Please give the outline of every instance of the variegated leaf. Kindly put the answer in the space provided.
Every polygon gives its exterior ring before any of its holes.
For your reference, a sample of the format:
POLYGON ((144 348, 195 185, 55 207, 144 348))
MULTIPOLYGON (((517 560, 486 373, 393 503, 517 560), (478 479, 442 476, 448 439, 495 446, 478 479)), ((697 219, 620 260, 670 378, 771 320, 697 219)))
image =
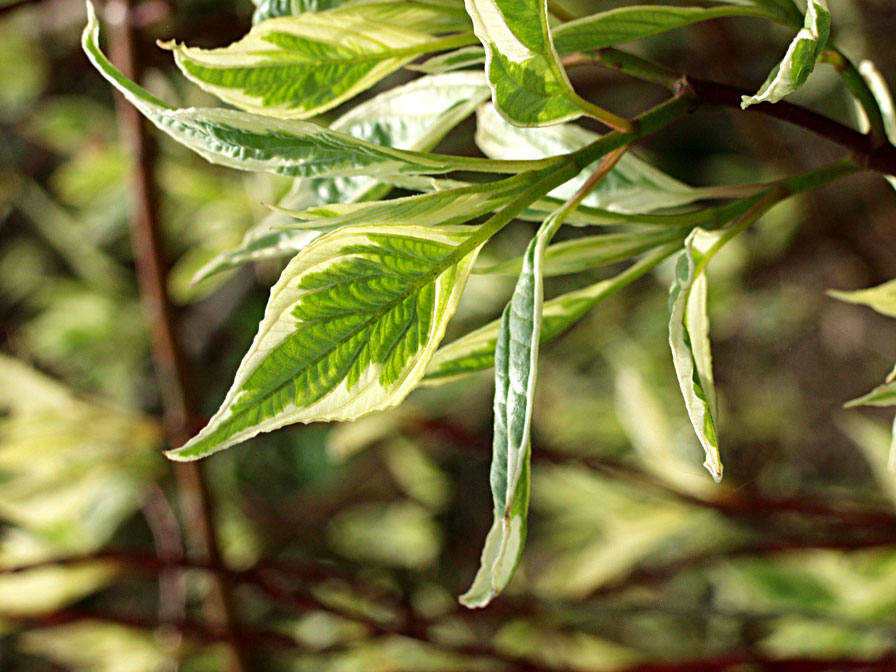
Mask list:
POLYGON ((531 126, 561 123, 586 114, 582 107, 583 102, 574 92, 565 72, 559 63, 549 30, 546 0, 466 0, 466 7, 473 21, 474 30, 486 52, 486 73, 492 88, 494 104, 505 118, 513 124, 531 126))
MULTIPOLYGON (((876 102, 881 115, 886 135, 891 144, 896 143, 896 110, 888 84, 874 64, 870 61, 865 60, 860 63, 859 68, 860 73, 867 84, 876 102)), ((888 174, 885 178, 895 190, 896 188, 896 176, 888 174)), ((865 115, 861 105, 857 101, 856 105, 861 115, 865 115)), ((867 132, 868 119, 864 118, 865 126, 865 132, 867 132)))
POLYGON ((848 408, 860 406, 891 406, 896 405, 896 382, 891 381, 883 384, 877 387, 868 393, 862 396, 845 403, 844 407, 848 408))
POLYGON ((842 301, 854 304, 865 305, 884 315, 891 317, 896 317, 896 278, 874 287, 858 290, 849 291, 835 290, 828 290, 827 295, 842 301))
MULTIPOLYGON (((545 342, 560 334, 580 319, 590 310, 604 299, 618 291, 646 273, 681 246, 673 243, 652 252, 616 276, 581 289, 561 295, 543 304, 540 342, 545 342)), ((433 357, 422 382, 426 384, 441 384, 478 371, 483 371, 493 366, 501 320, 495 320, 440 348, 433 357)))
POLYGON ((808 0, 808 5, 803 26, 791 42, 783 59, 771 72, 755 96, 743 96, 741 106, 744 109, 753 104, 764 102, 774 103, 801 87, 813 70, 818 59, 826 47, 831 27, 831 17, 826 0, 808 0))
POLYGON ((669 340, 675 369, 689 417, 706 456, 704 465, 717 483, 722 477, 722 465, 719 453, 715 404, 715 395, 708 341, 708 322, 705 310, 706 283, 704 274, 695 275, 696 267, 703 255, 695 247, 695 239, 702 231, 696 228, 688 237, 676 263, 674 279, 670 289, 669 302, 670 317, 669 328, 669 340))
POLYGON ((196 459, 287 424, 325 420, 349 420, 399 403, 419 381, 456 307, 481 242, 473 236, 476 228, 384 227, 345 227, 316 240, 291 261, 274 287, 258 333, 236 374, 234 382, 218 412, 195 438, 167 455, 176 460, 196 459))
POLYGON ((171 43, 162 45, 174 51, 175 61, 187 78, 224 101, 250 112, 283 118, 298 119, 314 116, 351 98, 373 85, 392 72, 426 52, 458 47, 471 42, 468 36, 436 38, 426 33, 406 27, 400 22, 365 18, 362 11, 329 11, 322 14, 309 13, 267 20, 255 26, 243 39, 224 48, 207 50, 171 43))
MULTIPOLYGON (((692 202, 703 197, 700 191, 672 178, 629 153, 624 155, 607 177, 584 201, 583 205, 621 212, 649 212, 660 208, 671 207, 692 202)), ((521 128, 508 123, 496 112, 494 106, 487 104, 477 109, 477 128, 475 138, 478 147, 489 157, 513 160, 540 158, 571 152, 597 140, 600 136, 581 127, 570 124, 545 128, 521 128)), ((594 171, 595 166, 591 165, 578 176, 551 192, 551 196, 564 200, 570 197, 594 171)))
MULTIPOLYGON (((460 72, 420 78, 402 86, 396 87, 354 107, 331 124, 330 129, 381 145, 405 150, 428 151, 490 95, 482 72, 460 72)), ((258 260, 292 256, 317 237, 312 233, 270 229, 286 225, 291 219, 279 213, 273 213, 248 232, 238 247, 219 254, 199 270, 192 282, 197 282, 216 273, 258 260)), ((304 209, 336 202, 348 203, 364 198, 375 198, 389 190, 391 185, 379 185, 376 179, 364 176, 300 179, 278 205, 290 209, 304 209)))

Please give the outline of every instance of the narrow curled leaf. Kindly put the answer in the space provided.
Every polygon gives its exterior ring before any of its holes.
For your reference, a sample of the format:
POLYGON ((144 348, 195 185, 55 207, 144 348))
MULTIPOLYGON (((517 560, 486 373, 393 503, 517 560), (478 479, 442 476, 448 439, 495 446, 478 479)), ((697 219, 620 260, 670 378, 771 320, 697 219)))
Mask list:
POLYGON ((708 322, 705 310, 705 295, 706 289, 705 274, 694 277, 697 261, 701 256, 694 246, 694 240, 701 230, 696 228, 688 237, 676 263, 674 279, 670 289, 669 302, 670 315, 669 338, 676 375, 682 392, 689 417, 706 455, 704 465, 717 482, 721 480, 722 472, 715 418, 715 394, 708 340, 708 322))
MULTIPOLYGON (((396 87, 354 107, 331 124, 330 129, 373 143, 404 150, 427 151, 437 144, 444 136, 490 95, 482 73, 463 72, 422 77, 402 86, 396 87)), ((290 220, 287 215, 273 213, 248 232, 238 247, 218 255, 197 272, 194 283, 219 272, 258 260, 292 256, 317 237, 312 232, 272 231, 272 227, 286 226, 290 220)), ((390 189, 389 185, 379 185, 376 179, 365 176, 322 177, 296 181, 291 191, 279 202, 281 207, 300 210, 335 202, 349 203, 364 198, 372 198, 390 189)))
MULTIPOLYGON (((309 13, 267 20, 253 27, 243 39, 223 48, 207 50, 171 43, 162 45, 173 51, 176 63, 187 78, 224 101, 248 111, 277 117, 297 119, 310 117, 336 106, 370 87, 387 75, 427 51, 437 50, 439 41, 426 33, 407 27, 402 23, 365 17, 359 7, 348 11, 334 11, 321 14, 309 13)), ((461 46, 467 39, 445 45, 450 47, 461 46)))
POLYGON ((826 47, 831 25, 831 17, 826 0, 809 0, 803 26, 794 38, 781 62, 774 68, 755 96, 743 96, 741 106, 744 109, 753 104, 764 102, 774 103, 801 87, 813 70, 818 59, 826 47))
POLYGON ((559 210, 546 220, 528 246, 514 292, 503 313, 495 353, 494 436, 490 481, 494 505, 494 521, 483 550, 480 568, 471 587, 460 599, 466 607, 483 607, 505 588, 512 577, 521 554, 526 534, 529 488, 529 462, 531 447, 531 423, 541 327, 543 296, 542 275, 545 251, 550 240, 563 221, 564 210, 559 210))
POLYGON ((356 227, 342 228, 313 242, 291 261, 274 287, 258 332, 221 407, 205 428, 185 445, 167 454, 175 460, 193 460, 290 423, 328 420, 349 420, 399 403, 419 381, 455 310, 478 249, 472 227, 356 227))
POLYGON ((262 171, 293 177, 333 177, 397 173, 446 172, 452 169, 452 158, 382 146, 307 122, 278 120, 227 109, 173 109, 128 79, 109 62, 98 46, 99 27, 92 5, 88 4, 88 24, 84 31, 82 44, 87 55, 104 77, 108 80, 155 125, 178 141, 212 162, 243 170, 262 171))
MULTIPOLYGON (((576 273, 584 270, 622 261, 675 240, 683 240, 687 233, 687 229, 637 231, 586 237, 566 241, 549 246, 546 250, 542 272, 544 276, 551 276, 576 273)), ((474 269, 474 273, 516 275, 522 270, 525 256, 481 269, 474 269)))
POLYGON ((891 317, 896 317, 896 278, 874 287, 858 290, 849 291, 835 290, 828 290, 827 294, 835 299, 854 304, 865 305, 884 315, 891 317))
MULTIPOLYGON (((667 175, 629 153, 622 157, 611 172, 583 202, 584 205, 620 212, 645 212, 690 203, 702 197, 701 192, 667 175)), ((542 158, 571 152, 597 140, 600 136, 583 128, 571 124, 542 128, 522 128, 511 125, 499 116, 493 106, 486 104, 477 109, 477 127, 475 139, 478 146, 488 157, 512 160, 542 158)), ((572 196, 594 170, 596 165, 590 165, 577 177, 551 192, 551 196, 564 200, 572 196)))
POLYGON ((556 124, 576 118, 585 113, 558 59, 549 30, 546 0, 466 0, 466 8, 473 21, 474 31, 486 51, 486 73, 493 92, 493 102, 503 116, 512 123, 525 126, 556 124))
POLYGON ((411 64, 406 68, 426 73, 435 74, 444 73, 471 66, 478 66, 485 63, 485 51, 480 47, 472 47, 466 47, 434 56, 417 65, 411 64))
MULTIPOLYGON (((673 243, 652 252, 616 276, 581 289, 561 295, 543 304, 540 341, 545 342, 558 335, 575 323, 597 304, 643 275, 681 246, 673 243)), ((423 384, 440 384, 493 366, 501 320, 495 320, 440 348, 433 357, 423 380, 423 384)))
POLYGON ((562 54, 599 49, 652 36, 694 23, 722 17, 737 16, 768 16, 769 12, 750 6, 676 7, 661 5, 639 5, 612 9, 562 24, 552 31, 556 51, 562 54))

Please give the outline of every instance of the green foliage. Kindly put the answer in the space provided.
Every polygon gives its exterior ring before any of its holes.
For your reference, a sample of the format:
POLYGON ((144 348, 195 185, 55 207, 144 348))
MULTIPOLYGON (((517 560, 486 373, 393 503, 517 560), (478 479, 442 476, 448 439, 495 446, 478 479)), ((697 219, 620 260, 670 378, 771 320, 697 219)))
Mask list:
MULTIPOLYGON (((161 145, 162 217, 180 260, 168 278, 170 294, 183 304, 192 349, 216 361, 202 381, 223 402, 194 437, 165 453, 175 461, 195 460, 247 441, 265 448, 216 456, 214 489, 273 497, 253 514, 279 521, 263 540, 236 497, 218 496, 222 555, 229 566, 248 566, 309 530, 337 555, 377 567, 362 588, 339 578, 301 589, 314 608, 275 627, 304 648, 293 669, 475 669, 468 660, 436 655, 389 633, 452 642, 457 651, 475 651, 476 622, 456 617, 451 592, 427 577, 400 608, 390 600, 407 586, 388 571, 438 574, 448 525, 470 525, 445 513, 460 499, 488 514, 489 501, 466 482, 459 496, 451 479, 477 463, 443 456, 486 443, 428 418, 492 415, 490 527, 464 606, 484 607, 506 588, 547 598, 557 618, 507 619, 493 628, 501 661, 518 656, 557 668, 605 669, 687 648, 696 630, 644 620, 615 626, 612 609, 628 609, 644 596, 626 594, 605 613, 568 604, 635 576, 728 549, 777 547, 731 489, 716 489, 699 469, 698 452, 717 483, 736 445, 772 445, 771 420, 713 372, 709 319, 717 361, 732 364, 731 333, 776 345, 820 291, 736 304, 752 260, 787 246, 792 214, 772 207, 868 167, 893 164, 894 108, 884 77, 869 62, 855 68, 831 41, 831 14, 824 0, 810 0, 805 13, 789 0, 751 0, 694 6, 625 6, 576 17, 577 3, 558 5, 542 0, 258 0, 247 35, 229 46, 207 49, 166 42, 177 68, 200 92, 148 77, 147 89, 125 76, 101 50, 99 20, 89 2, 81 46, 98 72, 169 139, 161 145), (847 146, 855 156, 801 173, 731 158, 732 129, 706 126, 705 141, 723 148, 699 168, 679 143, 666 156, 657 151, 664 129, 702 107, 723 104, 758 115, 798 89, 822 101, 834 85, 810 76, 819 62, 833 64, 844 82, 837 101, 857 107, 865 137, 841 124, 798 112, 792 119, 847 146), (699 22, 741 20, 750 27, 780 23, 794 36, 783 58, 753 97, 682 75, 648 60, 699 22), (630 119, 590 102, 591 80, 567 75, 572 68, 610 68, 671 90, 662 102, 621 85, 610 106, 640 111, 630 119), (255 337, 238 367, 231 346, 255 329, 252 310, 234 311, 252 277, 251 266, 265 283, 278 272, 255 337), (620 292, 640 278, 668 289, 666 311, 656 293, 620 292), (289 425, 333 420, 355 423, 262 436, 289 425), (474 374, 494 367, 494 398, 490 407, 474 374), (660 363, 628 334, 672 346, 660 363), (528 536, 536 561, 514 580, 528 536), (192 154, 234 171, 207 174, 192 154), (237 372, 225 393, 213 368, 237 372), (538 442, 554 460, 563 466, 539 464, 538 442), (208 106, 209 94, 238 109, 208 106), (641 40, 635 55, 616 47, 641 40), (374 462, 387 477, 370 478, 374 462)), ((28 129, 7 151, 19 162, 36 144, 53 157, 74 153, 49 175, 41 163, 25 180, 0 171, 0 192, 42 242, 18 240, 0 252, 0 286, 16 306, 10 348, 95 396, 83 396, 16 360, 0 356, 0 516, 11 532, 0 538, 0 569, 98 550, 148 533, 134 520, 139 509, 148 520, 165 471, 153 452, 163 441, 161 422, 129 408, 163 408, 147 375, 148 344, 121 237, 128 153, 115 146, 109 114, 79 95, 60 96, 25 123, 20 117, 51 76, 40 52, 10 32, 7 50, 23 68, 0 67, 4 122, 28 129)), ((891 652, 893 592, 866 588, 893 579, 891 550, 835 573, 836 553, 816 554, 805 568, 790 558, 730 559, 684 571, 659 597, 711 632, 726 633, 728 607, 763 623, 739 622, 751 646, 772 655, 809 655, 803 642, 815 640, 826 656, 891 652)), ((21 636, 20 650, 80 669, 116 669, 114 660, 133 650, 132 669, 225 669, 220 652, 186 653, 125 628, 70 629, 21 636)), ((92 561, 0 577, 0 613, 12 621, 87 599, 102 602, 116 575, 111 565, 92 561)), ((894 435, 851 411, 838 423, 862 449, 882 492, 893 497, 894 435)), ((805 408, 800 391, 772 372, 758 374, 751 393, 774 397, 776 409, 805 408)), ((828 292, 833 297, 895 316, 892 281, 866 290, 828 292)), ((896 369, 883 384, 845 406, 896 405, 896 369)), ((833 523, 822 535, 807 525, 801 543, 822 546, 845 532, 833 523)), ((884 523, 874 523, 848 543, 885 546, 884 523)), ((772 463, 754 487, 781 487, 789 472, 772 463)), ((774 509, 767 522, 790 544, 796 529, 774 509)), ((805 425, 794 424, 788 436, 806 437, 805 425)))

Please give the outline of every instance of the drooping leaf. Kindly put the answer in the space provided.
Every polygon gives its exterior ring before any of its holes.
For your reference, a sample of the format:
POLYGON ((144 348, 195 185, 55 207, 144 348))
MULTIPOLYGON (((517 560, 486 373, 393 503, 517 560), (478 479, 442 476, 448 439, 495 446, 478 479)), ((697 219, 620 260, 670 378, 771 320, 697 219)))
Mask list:
POLYGON ((695 276, 696 267, 703 255, 695 247, 695 239, 702 231, 696 228, 688 237, 676 263, 674 280, 670 288, 669 303, 670 316, 669 329, 669 338, 676 375, 682 392, 689 417, 706 455, 705 467, 717 482, 721 480, 722 472, 715 417, 715 396, 708 342, 708 322, 705 310, 706 283, 704 274, 695 276))
POLYGON ((585 113, 582 107, 583 101, 574 92, 565 72, 559 63, 549 30, 546 0, 466 0, 466 7, 473 21, 474 31, 486 51, 486 73, 493 92, 493 102, 502 115, 513 124, 532 126, 561 123, 578 117, 585 113))
POLYGON ((490 480, 494 506, 494 522, 488 534, 482 554, 480 567, 471 587, 459 600, 469 608, 484 607, 508 585, 519 561, 526 535, 529 492, 532 408, 537 371, 543 300, 542 276, 545 250, 562 222, 567 209, 561 209, 551 215, 541 226, 527 248, 514 292, 502 315, 494 357, 495 365, 494 430, 490 480))
MULTIPOLYGON (((98 24, 92 5, 88 5, 88 24, 84 32, 82 44, 87 55, 101 73, 136 107, 152 122, 175 139, 212 162, 243 170, 262 171, 294 177, 331 177, 411 172, 447 172, 452 169, 452 158, 382 146, 310 123, 295 120, 283 121, 226 109, 173 109, 125 77, 108 60, 98 47, 98 24)), ((462 167, 465 162, 459 161, 454 167, 462 167)))
POLYGON ((752 6, 719 6, 707 8, 697 7, 677 7, 658 5, 639 5, 613 9, 561 24, 552 31, 556 51, 562 54, 599 49, 652 36, 691 24, 717 18, 733 16, 755 16, 768 17, 771 13, 752 6))
MULTIPOLYGON (((482 72, 464 72, 422 77, 402 86, 394 88, 356 106, 331 124, 330 129, 351 135, 362 140, 394 148, 415 151, 427 151, 437 144, 444 136, 490 95, 482 72)), ((239 247, 218 255, 197 272, 194 283, 219 272, 257 260, 292 256, 317 237, 310 232, 274 231, 270 229, 288 224, 290 217, 279 213, 273 213, 247 233, 239 247)), ((280 202, 281 207, 299 210, 335 202, 345 203, 378 196, 392 187, 379 185, 376 179, 364 176, 298 179, 293 188, 280 202)))
POLYGON ((854 304, 865 305, 884 315, 891 317, 896 317, 896 278, 877 286, 865 289, 852 291, 832 290, 827 291, 828 295, 839 300, 854 304))
POLYGON ((316 115, 354 97, 406 63, 426 52, 461 46, 471 41, 469 37, 436 38, 398 22, 368 18, 354 8, 350 11, 334 11, 321 14, 309 13, 267 20, 255 26, 243 39, 224 48, 205 50, 172 43, 162 45, 173 51, 176 63, 187 78, 224 101, 250 112, 283 118, 300 119, 316 115))
POLYGON ((474 238, 475 227, 355 227, 342 228, 316 240, 291 261, 273 288, 258 334, 235 375, 235 380, 222 405, 203 430, 182 447, 168 453, 175 460, 193 460, 265 432, 296 422, 352 419, 399 403, 419 381, 456 307, 481 241, 474 238))
MULTIPOLYGON (((564 294, 544 303, 541 326, 541 342, 545 342, 558 335, 579 320, 590 310, 604 299, 618 291, 643 275, 681 246, 673 243, 652 252, 615 277, 601 281, 585 288, 564 294)), ((493 366, 496 345, 500 328, 500 320, 495 320, 440 348, 433 357, 423 380, 423 384, 440 384, 493 366)))
POLYGON ((744 109, 753 104, 764 102, 774 103, 801 87, 813 70, 818 59, 824 50, 830 33, 831 17, 826 0, 809 0, 803 26, 792 41, 782 61, 773 69, 755 96, 743 96, 741 106, 744 109))
MULTIPOLYGON (((625 154, 607 177, 584 201, 583 205, 621 212, 645 212, 689 203, 703 197, 700 191, 674 179, 630 154, 625 154)), ((571 152, 595 141, 601 136, 571 124, 545 128, 522 128, 511 125, 501 118, 492 105, 483 105, 477 111, 476 143, 487 156, 494 158, 519 159, 541 158, 571 152)), ((593 164, 581 172, 579 176, 552 191, 550 195, 563 200, 572 196, 594 170, 593 164)))
MULTIPOLYGON (((551 245, 546 249, 543 267, 543 276, 551 276, 576 273, 587 269, 622 261, 675 240, 683 240, 687 233, 685 229, 639 231, 584 237, 551 245)), ((525 257, 520 257, 486 268, 474 269, 474 273, 516 275, 521 271, 525 257)))

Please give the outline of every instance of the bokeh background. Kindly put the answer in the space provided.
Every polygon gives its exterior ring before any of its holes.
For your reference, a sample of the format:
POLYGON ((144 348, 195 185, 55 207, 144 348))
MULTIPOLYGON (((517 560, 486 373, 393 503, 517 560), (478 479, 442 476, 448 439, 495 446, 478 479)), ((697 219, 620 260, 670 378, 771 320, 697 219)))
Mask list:
MULTIPOLYGON (((401 407, 349 424, 292 427, 253 440, 202 462, 221 561, 197 555, 177 476, 163 456, 162 404, 136 278, 128 222, 133 204, 134 145, 120 133, 113 94, 79 49, 85 13, 81 0, 6 0, 0 11, 0 670, 120 672, 251 670, 413 671, 442 670, 896 670, 896 477, 885 469, 893 412, 840 407, 880 383, 896 361, 896 322, 866 308, 835 302, 824 290, 864 288, 896 277, 896 193, 880 176, 862 174, 781 205, 717 256, 710 269, 710 313, 726 477, 718 487, 707 476, 678 391, 666 343, 668 266, 600 305, 569 333, 544 347, 534 421, 531 529, 521 568, 507 593, 484 611, 465 611, 455 601, 472 579, 492 512, 488 487, 492 386, 490 374, 413 393, 401 407), (232 602, 230 626, 215 621, 207 606, 221 587, 232 602)), ((214 255, 235 245, 289 186, 285 179, 221 169, 159 136, 150 165, 169 268, 166 280, 189 365, 206 416, 217 407, 252 336, 281 263, 266 262, 190 285, 191 275, 214 255)), ((835 160, 841 151, 821 139, 757 115, 713 109, 699 112, 637 150, 674 176, 695 185, 763 181, 835 160)), ((222 46, 248 30, 253 7, 249 0, 147 0, 131 11, 144 84, 178 106, 216 104, 177 74, 169 57, 153 41, 173 38, 201 46, 222 46)), ((789 34, 752 18, 709 22, 641 42, 634 48, 674 69, 755 89, 786 47, 789 34)), ((853 59, 871 58, 890 83, 896 83, 896 6, 889 0, 833 0, 834 39, 853 59)), ((662 90, 589 67, 572 71, 579 91, 621 113, 635 113, 662 98, 662 90)), ((513 280, 473 278, 447 338, 495 318, 510 294, 513 280)), ((855 126, 855 111, 832 70, 822 65, 794 100, 855 126)), ((483 261, 521 251, 534 228, 520 222, 485 251, 483 261)), ((596 281, 614 268, 549 281, 548 296, 596 281)), ((441 151, 475 153, 468 121, 442 142, 441 151)), ((599 1, 564 3, 575 14, 635 3, 599 1)), ((386 89, 413 76, 401 72, 382 83, 386 89)))

